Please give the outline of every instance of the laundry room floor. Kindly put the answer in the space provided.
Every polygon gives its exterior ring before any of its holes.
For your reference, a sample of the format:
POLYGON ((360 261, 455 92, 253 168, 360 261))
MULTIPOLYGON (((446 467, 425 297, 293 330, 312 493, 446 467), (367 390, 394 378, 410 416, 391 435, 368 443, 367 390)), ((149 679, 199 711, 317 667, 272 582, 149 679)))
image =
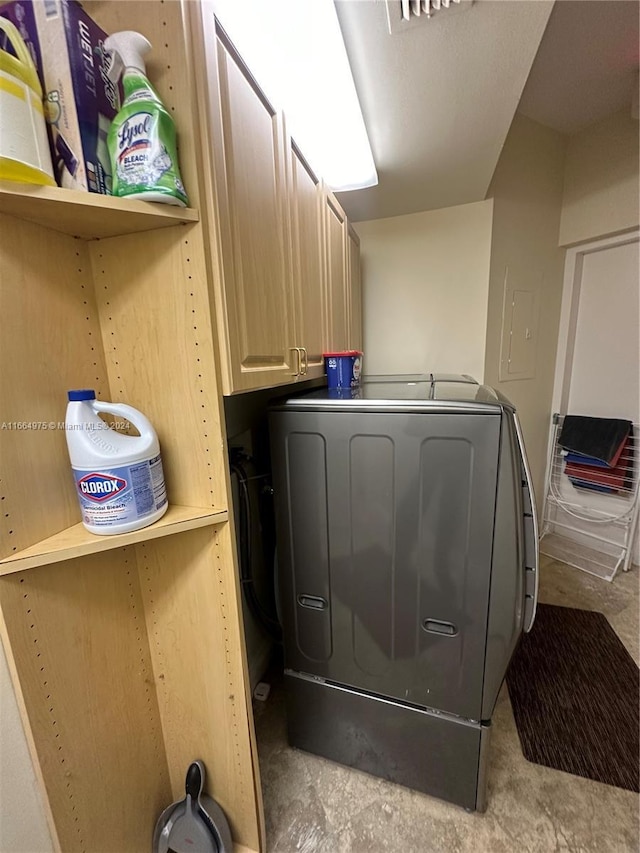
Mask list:
MULTIPOLYGON (((283 689, 276 675, 267 703, 254 702, 266 820, 267 853, 377 853, 383 851, 414 853, 546 853, 565 850, 586 853, 635 853, 639 848, 638 796, 630 792, 527 762, 522 754, 506 687, 502 688, 495 711, 489 776, 488 809, 484 815, 471 814, 458 807, 289 747, 286 740, 283 689)), ((611 584, 542 556, 540 598, 542 602, 603 612, 635 660, 639 660, 639 602, 637 569, 617 577, 611 584)))

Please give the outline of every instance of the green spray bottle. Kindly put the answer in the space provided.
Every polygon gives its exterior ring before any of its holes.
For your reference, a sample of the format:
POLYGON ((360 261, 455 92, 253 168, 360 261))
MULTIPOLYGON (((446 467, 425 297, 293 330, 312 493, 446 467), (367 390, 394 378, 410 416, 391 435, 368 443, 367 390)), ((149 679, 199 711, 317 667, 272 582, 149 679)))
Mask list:
POLYGON ((124 101, 109 130, 107 141, 112 167, 112 195, 182 206, 187 206, 187 197, 179 172, 176 145, 176 131, 174 121, 148 80, 145 73, 144 57, 151 47, 149 41, 138 32, 124 31, 108 36, 103 47, 113 55, 108 75, 115 83, 123 73, 124 101))

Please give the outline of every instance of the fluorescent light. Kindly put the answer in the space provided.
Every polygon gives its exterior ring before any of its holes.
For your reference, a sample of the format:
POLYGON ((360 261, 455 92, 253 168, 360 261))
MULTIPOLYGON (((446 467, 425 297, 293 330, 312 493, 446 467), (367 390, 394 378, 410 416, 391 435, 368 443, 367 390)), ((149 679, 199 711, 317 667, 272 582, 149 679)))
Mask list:
POLYGON ((333 0, 214 0, 214 8, 222 25, 274 106, 285 111, 288 129, 313 169, 335 191, 369 187, 379 182, 333 0))

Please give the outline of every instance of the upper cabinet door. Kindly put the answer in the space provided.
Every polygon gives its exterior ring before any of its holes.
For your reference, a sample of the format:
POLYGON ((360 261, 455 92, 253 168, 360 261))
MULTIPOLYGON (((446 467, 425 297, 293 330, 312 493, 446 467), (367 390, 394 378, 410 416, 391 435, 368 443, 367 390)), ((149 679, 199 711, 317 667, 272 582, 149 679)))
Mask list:
POLYGON ((331 192, 325 192, 324 214, 325 224, 326 284, 328 311, 327 339, 328 349, 332 351, 342 351, 350 348, 349 318, 350 308, 348 296, 347 253, 347 223, 345 213, 331 192))
POLYGON ((360 239, 353 228, 349 223, 348 233, 349 292, 350 300, 350 347, 362 351, 363 347, 363 316, 360 250, 360 239))
POLYGON ((282 118, 273 108, 222 31, 216 30, 216 41, 219 100, 217 115, 212 116, 214 169, 221 262, 218 303, 228 364, 225 374, 230 392, 290 382, 299 370, 299 354, 295 349, 288 255, 284 131, 282 118))
POLYGON ((297 346, 303 348, 303 360, 302 365, 303 377, 311 378, 324 374, 324 330, 326 326, 327 316, 323 277, 322 234, 322 195, 320 182, 306 162, 295 143, 291 140, 289 154, 289 187, 292 255, 292 273, 295 301, 295 337, 297 346))

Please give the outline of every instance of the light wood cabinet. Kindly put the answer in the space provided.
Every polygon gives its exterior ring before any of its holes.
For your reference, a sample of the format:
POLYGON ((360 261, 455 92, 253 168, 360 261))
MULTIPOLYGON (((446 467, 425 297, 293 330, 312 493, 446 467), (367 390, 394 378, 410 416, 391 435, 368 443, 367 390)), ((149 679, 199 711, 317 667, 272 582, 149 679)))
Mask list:
POLYGON ((347 348, 362 335, 350 331, 350 319, 359 304, 359 296, 351 301, 346 217, 335 197, 325 190, 295 143, 284 132, 284 117, 275 111, 214 16, 211 4, 202 4, 198 27, 204 53, 197 63, 203 149, 211 154, 203 163, 203 179, 207 188, 205 216, 214 249, 213 294, 219 342, 223 394, 291 383, 324 375, 323 351, 347 348))
POLYGON ((360 245, 360 239, 350 223, 348 229, 347 247, 348 255, 348 271, 349 281, 347 290, 349 297, 349 348, 361 351, 363 350, 363 319, 362 284, 360 245))
POLYGON ((350 302, 348 290, 347 239, 347 221, 345 213, 331 192, 325 189, 323 195, 324 234, 325 254, 325 283, 328 310, 326 335, 329 351, 341 351, 350 349, 350 302))
POLYGON ((314 378, 325 373, 323 353, 326 348, 325 332, 328 314, 323 272, 322 209, 322 191, 320 183, 294 142, 289 140, 289 174, 288 178, 293 292, 295 319, 295 342, 302 350, 301 378, 314 378))
MULTIPOLYGON (((182 172, 192 205, 190 210, 15 184, 0 185, 0 409, 4 423, 23 425, 0 430, 0 631, 56 850, 66 853, 137 853, 149 849, 154 823, 162 808, 183 795, 185 770, 194 757, 205 760, 209 789, 227 812, 236 842, 252 850, 264 849, 264 828, 232 530, 228 518, 230 491, 209 285, 216 262, 209 233, 215 225, 206 214, 199 113, 194 97, 194 45, 186 18, 192 4, 108 1, 87 4, 89 12, 107 30, 138 29, 155 45, 148 71, 178 127, 182 172), (158 431, 171 508, 159 523, 133 533, 97 538, 82 528, 63 430, 67 389, 93 387, 100 398, 128 403, 145 412, 158 431)), ((246 155, 252 177, 263 168, 246 155)), ((239 261, 252 264, 244 248, 239 261)))
POLYGON ((219 237, 218 314, 220 334, 226 356, 224 381, 227 391, 237 391, 289 382, 298 370, 299 355, 294 348, 294 318, 291 308, 291 290, 288 246, 285 147, 282 116, 273 109, 224 33, 216 26, 211 15, 205 19, 206 62, 209 75, 209 110, 215 191, 213 216, 219 237))

